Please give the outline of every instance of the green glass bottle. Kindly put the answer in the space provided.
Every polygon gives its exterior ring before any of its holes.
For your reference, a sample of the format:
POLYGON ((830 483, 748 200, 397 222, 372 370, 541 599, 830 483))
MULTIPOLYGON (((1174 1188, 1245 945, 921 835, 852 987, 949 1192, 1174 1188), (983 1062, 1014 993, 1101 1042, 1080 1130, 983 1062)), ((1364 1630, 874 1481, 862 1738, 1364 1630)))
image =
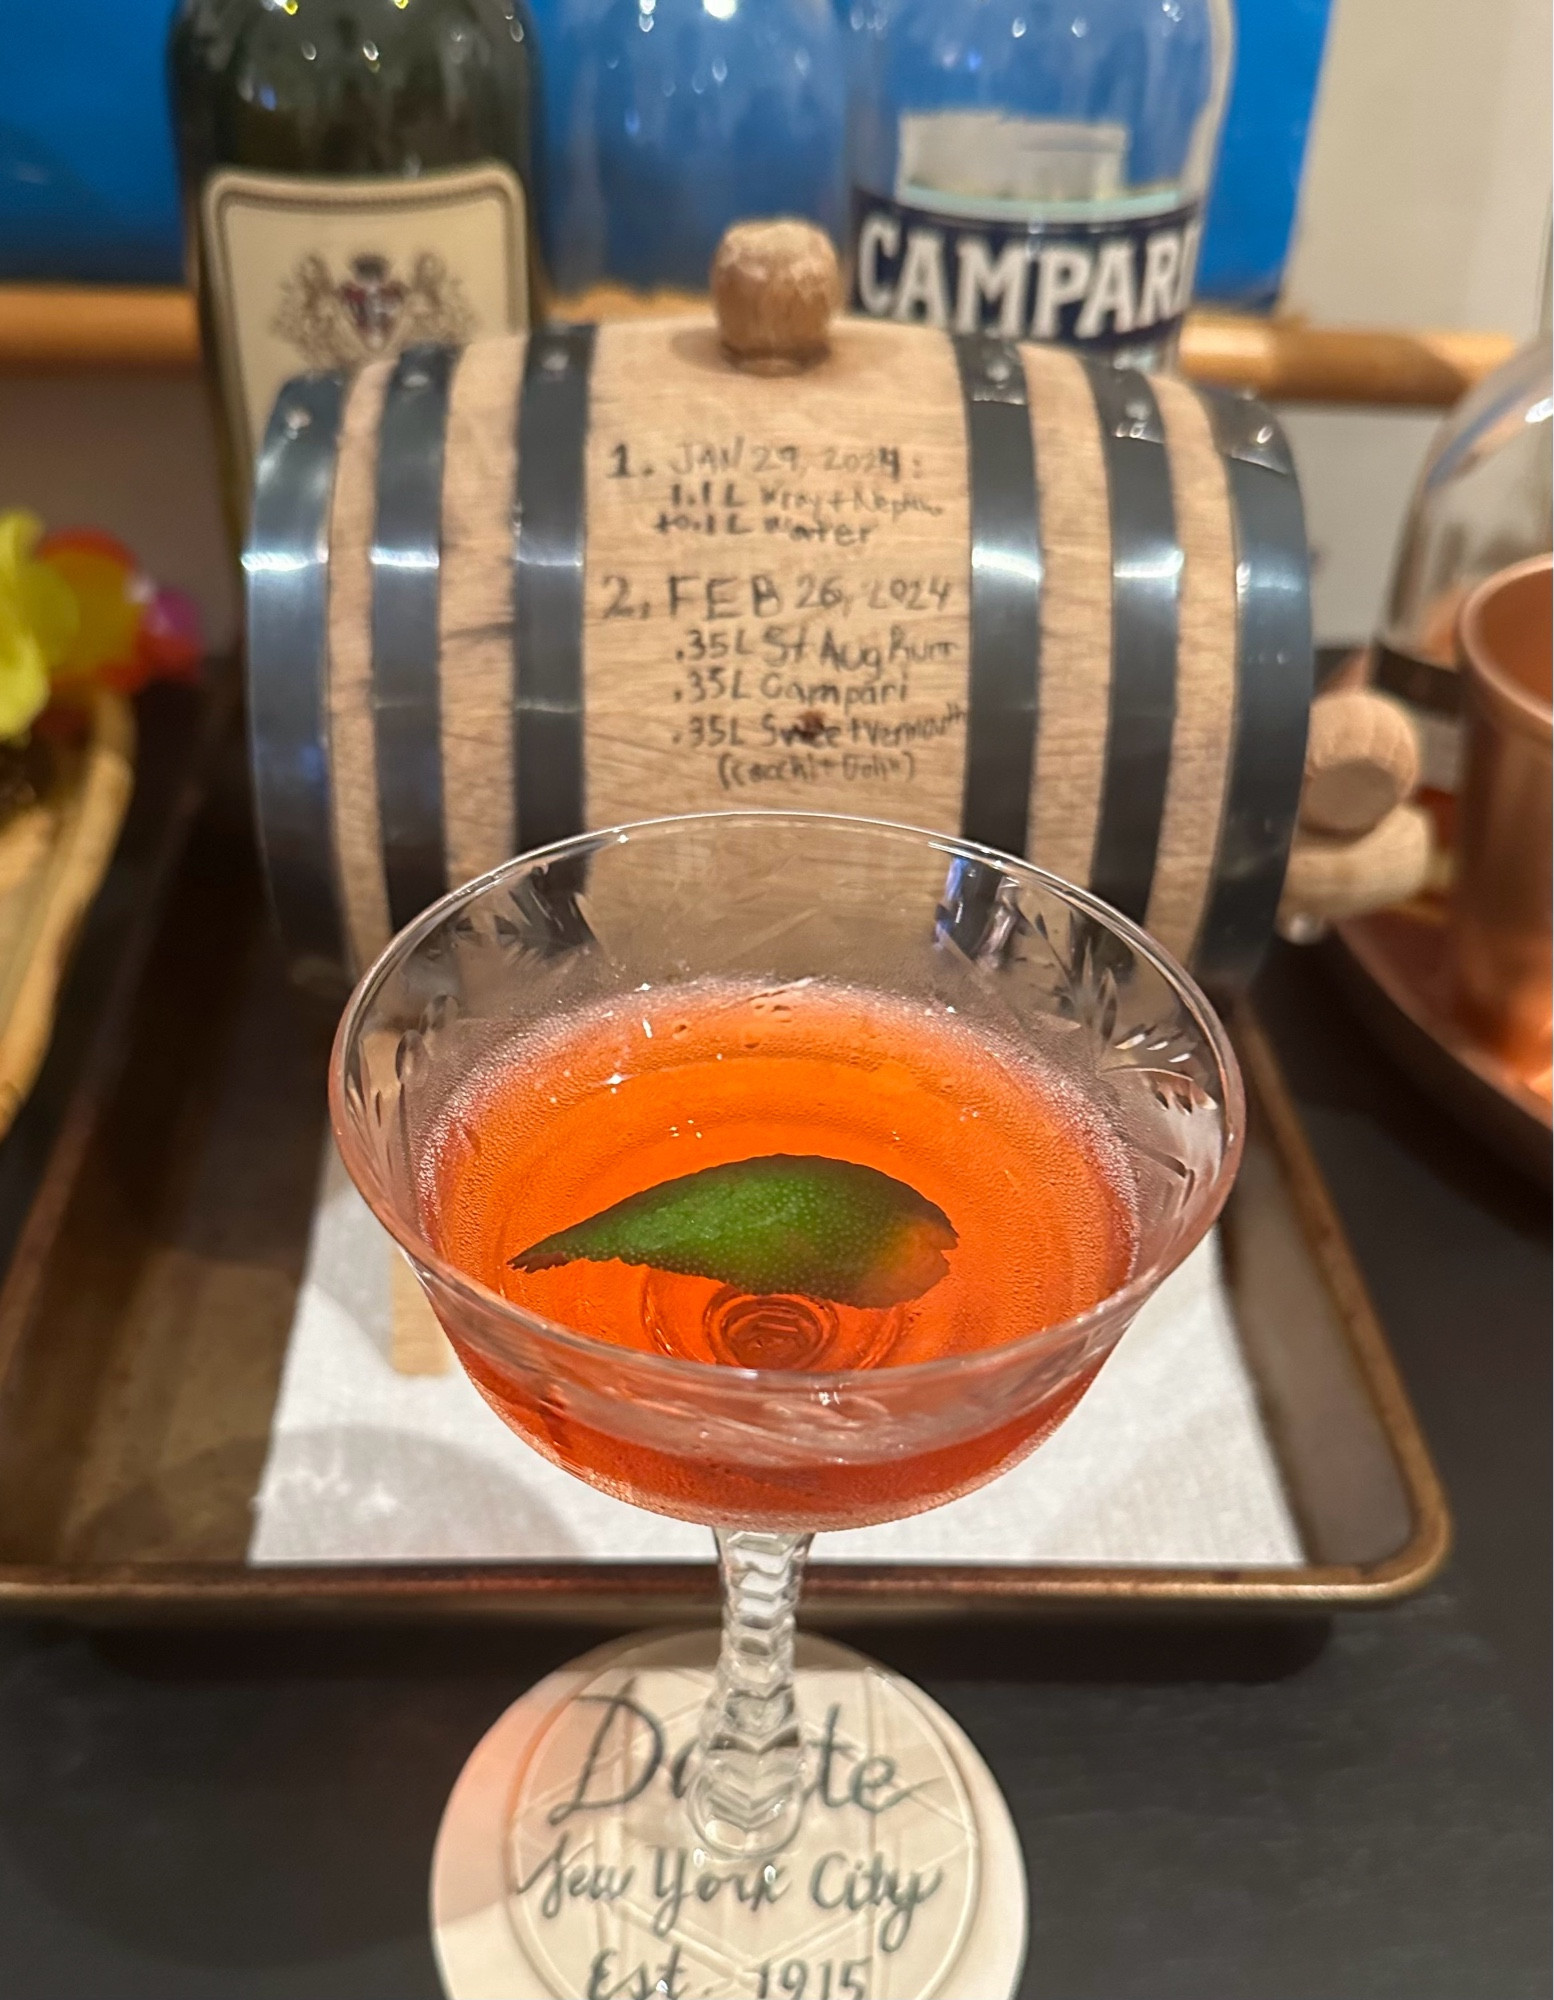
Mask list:
POLYGON ((536 285, 531 161, 532 31, 521 0, 183 0, 170 29, 169 70, 179 148, 190 276, 198 291, 206 367, 217 393, 233 514, 242 523, 254 455, 277 389, 290 376, 309 369, 355 366, 421 340, 460 340, 528 326, 536 285))

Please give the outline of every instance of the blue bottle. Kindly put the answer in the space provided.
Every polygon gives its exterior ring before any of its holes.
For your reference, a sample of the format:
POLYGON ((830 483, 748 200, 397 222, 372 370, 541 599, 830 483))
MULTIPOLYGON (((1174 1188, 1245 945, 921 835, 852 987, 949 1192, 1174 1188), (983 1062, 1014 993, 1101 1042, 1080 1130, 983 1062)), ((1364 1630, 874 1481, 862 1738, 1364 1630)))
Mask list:
POLYGON ((845 231, 845 37, 831 0, 537 0, 541 83, 542 235, 551 281, 562 302, 597 283, 703 292, 717 242, 731 221, 786 213, 816 220, 842 245, 845 231))
POLYGON ((851 296, 855 310, 895 319, 1065 343, 1132 367, 1168 364, 1192 288, 1205 190, 1212 171, 1228 85, 1233 35, 1230 0, 854 0, 849 17, 852 96, 849 138, 851 296))

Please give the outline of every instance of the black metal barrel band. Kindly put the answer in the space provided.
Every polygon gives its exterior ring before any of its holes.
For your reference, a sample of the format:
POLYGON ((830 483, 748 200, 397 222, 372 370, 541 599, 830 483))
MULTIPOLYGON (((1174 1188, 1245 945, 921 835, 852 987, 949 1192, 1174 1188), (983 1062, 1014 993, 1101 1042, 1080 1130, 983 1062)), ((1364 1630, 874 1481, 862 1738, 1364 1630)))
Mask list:
POLYGON ((398 930, 446 890, 439 686, 439 604, 442 482, 449 394, 457 349, 423 343, 403 350, 387 386, 379 427, 373 539, 370 552, 372 697, 376 771, 386 887, 392 924, 398 930))
POLYGON ((1093 892, 1140 923, 1149 904, 1170 775, 1176 708, 1178 617, 1182 562, 1162 420, 1153 390, 1142 373, 1087 363, 1099 423, 1111 525, 1112 613, 1111 675, 1103 785, 1090 882, 1093 892))
POLYGON ((589 414, 589 384, 596 328, 583 324, 537 331, 528 343, 518 414, 518 466, 514 532, 514 788, 516 803, 515 852, 522 852, 576 835, 585 827, 583 664, 584 564, 586 545, 586 449, 589 414))
POLYGON ((1200 390, 1226 471, 1236 549, 1238 629, 1237 690, 1227 787, 1211 887, 1195 958, 1204 980, 1229 989, 1249 981, 1271 937, 1298 813, 1314 674, 1310 597, 1310 562, 1299 486, 1290 450, 1272 413, 1256 402, 1220 391, 1200 390))
POLYGON ((277 396, 256 466, 249 537, 244 555, 250 744, 256 808, 267 882, 278 926, 300 971, 338 977, 346 962, 341 898, 335 867, 327 701, 329 585, 329 525, 347 377, 334 374, 301 377, 287 383, 277 396))
POLYGON ((1025 373, 1017 347, 984 334, 954 336, 966 421, 969 521, 971 542, 967 745, 961 829, 964 837, 1016 855, 1025 854, 1039 709, 1041 606, 1044 572, 1037 477, 1025 373))

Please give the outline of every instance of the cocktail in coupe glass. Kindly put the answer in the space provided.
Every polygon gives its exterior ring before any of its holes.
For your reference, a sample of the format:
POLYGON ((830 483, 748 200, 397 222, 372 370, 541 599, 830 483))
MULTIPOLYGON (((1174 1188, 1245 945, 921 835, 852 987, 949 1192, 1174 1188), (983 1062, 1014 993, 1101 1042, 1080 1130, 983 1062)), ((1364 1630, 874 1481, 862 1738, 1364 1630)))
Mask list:
MULTIPOLYGON (((1244 1128, 1239 1074, 1220 1025, 1197 987, 1144 933, 1096 900, 1031 866, 922 831, 815 814, 741 813, 673 818, 587 836, 520 859, 450 895, 405 929, 362 981, 340 1024, 330 1079, 333 1128, 352 1179, 411 1260, 466 1371, 493 1410, 548 1459, 616 1497, 714 1528, 723 1582, 722 1648, 694 1742, 674 1758, 656 1741, 648 1758, 698 1864, 742 1866, 775 1883, 806 1812, 881 1804, 886 1758, 854 1743, 852 1791, 837 1778, 837 1742, 808 1743, 793 1679, 794 1608, 811 1533, 895 1519, 966 1493, 1015 1464, 1073 1409, 1142 1304, 1211 1227, 1233 1180, 1244 1128)), ((602 1829, 647 1790, 632 1777, 611 1807, 588 1736, 589 1853, 631 1867, 602 1829)), ((770 1958, 728 1992, 797 1991, 770 1958)), ((847 1899, 823 1857, 805 1880, 820 1910, 847 1899)), ((611 1753, 639 1772, 625 1735, 611 1753)), ((899 1785, 902 1822, 921 1803, 899 1785)))

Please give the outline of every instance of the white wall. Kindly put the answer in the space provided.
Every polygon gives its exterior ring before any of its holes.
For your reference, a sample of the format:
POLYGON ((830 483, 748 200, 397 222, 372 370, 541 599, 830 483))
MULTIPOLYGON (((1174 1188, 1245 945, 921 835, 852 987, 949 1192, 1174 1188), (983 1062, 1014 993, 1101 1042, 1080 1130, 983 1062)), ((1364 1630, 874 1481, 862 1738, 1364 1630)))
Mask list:
MULTIPOLYGON (((1532 332, 1551 184, 1551 24, 1549 0, 1336 0, 1283 308, 1329 323, 1492 329, 1524 337, 1532 332)), ((1336 643, 1367 636, 1375 624, 1410 490, 1438 418, 1415 414, 1305 409, 1283 411, 1301 472, 1316 563, 1315 609, 1319 639, 1336 643)))

